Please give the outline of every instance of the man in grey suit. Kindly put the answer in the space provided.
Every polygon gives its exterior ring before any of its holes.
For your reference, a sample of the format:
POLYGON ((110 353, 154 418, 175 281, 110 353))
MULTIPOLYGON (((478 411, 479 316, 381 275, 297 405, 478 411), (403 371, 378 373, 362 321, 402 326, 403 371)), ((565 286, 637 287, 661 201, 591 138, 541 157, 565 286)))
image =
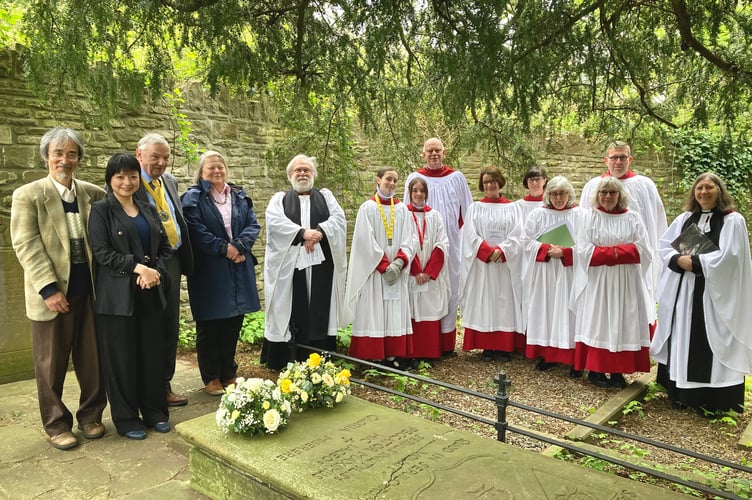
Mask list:
POLYGON ((106 431, 100 420, 107 401, 101 374, 93 316, 92 256, 86 229, 92 203, 104 197, 105 193, 100 187, 74 178, 75 171, 84 154, 83 142, 78 132, 65 128, 52 128, 41 138, 40 152, 49 169, 49 176, 20 187, 13 192, 11 214, 11 236, 13 247, 24 272, 26 313, 31 322, 32 348, 40 411, 44 428, 53 447, 64 450, 78 446, 78 439, 72 432, 73 416, 62 400, 63 386, 71 354, 80 390, 79 408, 76 413, 78 427, 88 439, 100 438, 106 431))
POLYGON ((140 139, 135 153, 141 167, 141 186, 134 196, 137 199, 147 201, 156 207, 174 253, 173 257, 168 260, 168 274, 163 286, 166 299, 164 323, 165 327, 164 336, 166 358, 165 363, 165 391, 168 406, 182 406, 187 404, 187 398, 172 391, 171 381, 174 376, 179 330, 180 292, 181 274, 191 274, 193 266, 193 258, 188 231, 183 215, 178 189, 177 179, 166 171, 171 151, 170 146, 162 135, 150 132, 140 139))

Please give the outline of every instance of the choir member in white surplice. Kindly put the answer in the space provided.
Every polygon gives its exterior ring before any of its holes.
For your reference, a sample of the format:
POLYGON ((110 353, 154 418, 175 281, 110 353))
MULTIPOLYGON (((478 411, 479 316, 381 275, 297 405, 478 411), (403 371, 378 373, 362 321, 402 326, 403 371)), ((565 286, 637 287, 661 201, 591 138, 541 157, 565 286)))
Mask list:
POLYGON ((460 308, 462 312, 462 325, 464 329, 463 350, 482 349, 482 360, 510 360, 513 351, 524 352, 524 324, 521 307, 522 290, 519 277, 521 273, 521 255, 519 237, 521 229, 519 206, 500 195, 500 191, 506 181, 497 167, 484 167, 481 171, 478 187, 486 196, 471 205, 462 235, 463 261, 460 308))
POLYGON ((528 194, 515 202, 520 208, 521 220, 524 222, 529 214, 535 209, 543 206, 543 196, 548 180, 547 174, 544 168, 540 166, 530 167, 523 177, 522 185, 528 190, 528 194))
POLYGON ((267 207, 265 220, 267 240, 264 266, 265 310, 265 340, 261 360, 273 369, 282 369, 291 361, 307 359, 308 351, 293 348, 291 353, 289 341, 331 351, 336 350, 337 329, 348 325, 343 305, 346 271, 346 244, 347 232, 345 214, 330 190, 313 188, 317 172, 315 159, 302 154, 294 157, 287 166, 287 173, 292 189, 274 194, 267 207))
MULTIPOLYGON (((533 210, 525 220, 521 239, 524 250, 524 259, 522 279, 524 295, 523 312, 526 316, 526 357, 540 359, 536 366, 538 370, 546 370, 558 363, 574 366, 575 315, 568 306, 573 283, 573 241, 581 209, 574 204, 574 188, 566 177, 556 175, 548 183, 543 198, 543 206, 533 210)), ((569 376, 576 377, 582 374, 572 368, 569 376)))
POLYGON ((587 369, 589 381, 599 387, 627 387, 623 373, 646 372, 650 370, 649 350, 650 340, 650 324, 654 315, 654 302, 649 292, 646 278, 652 255, 644 227, 637 212, 627 209, 629 200, 622 183, 613 176, 601 179, 591 199, 592 208, 585 210, 576 232, 575 280, 573 294, 576 315, 575 338, 575 370, 587 369))
POLYGON ((442 353, 441 334, 441 320, 447 313, 450 288, 446 259, 448 242, 441 215, 427 204, 428 190, 426 180, 415 176, 408 186, 410 197, 408 208, 418 240, 418 247, 411 263, 409 283, 413 333, 414 360, 430 360, 440 358, 442 353))
POLYGON ((666 388, 672 404, 677 408, 694 407, 703 415, 711 416, 716 411, 744 411, 745 374, 752 372, 752 306, 752 265, 750 258, 749 238, 744 218, 733 209, 733 202, 722 181, 714 174, 706 173, 698 176, 684 204, 685 212, 677 217, 661 240, 661 277, 659 287, 658 328, 651 344, 651 355, 659 363, 658 382, 666 388), (715 246, 703 253, 680 254, 671 244, 693 224, 715 246))
MULTIPOLYGON (((621 141, 613 141, 607 147, 604 161, 607 166, 607 171, 600 176, 592 179, 586 183, 581 193, 580 204, 581 208, 586 209, 591 207, 591 198, 601 179, 609 176, 620 179, 629 198, 628 208, 638 214, 645 227, 647 240, 652 253, 652 261, 657 264, 659 258, 658 251, 659 241, 667 227, 667 221, 664 206, 654 182, 648 177, 637 174, 630 169, 633 161, 629 144, 621 141)), ((657 288, 658 266, 651 264, 647 269, 648 285, 652 296, 657 288)), ((650 323, 654 325, 654 311, 650 323)))
POLYGON ((394 193, 398 180, 398 174, 392 167, 383 167, 376 174, 377 191, 372 197, 361 205, 358 211, 351 245, 346 294, 346 302, 352 317, 352 337, 349 351, 350 355, 361 359, 382 361, 388 366, 401 369, 406 367, 404 358, 412 356, 412 330, 409 303, 408 278, 408 268, 417 246, 417 239, 411 227, 412 222, 405 204, 395 198, 394 193))
POLYGON ((444 145, 439 138, 433 137, 425 141, 422 154, 426 163, 424 167, 409 175, 406 182, 404 198, 409 201, 408 186, 415 177, 424 179, 431 194, 431 206, 441 215, 449 243, 445 264, 448 272, 450 283, 450 293, 447 313, 441 320, 442 356, 455 356, 457 317, 457 311, 460 293, 461 253, 461 231, 466 218, 468 208, 473 201, 471 192, 464 174, 443 164, 445 153, 444 145))

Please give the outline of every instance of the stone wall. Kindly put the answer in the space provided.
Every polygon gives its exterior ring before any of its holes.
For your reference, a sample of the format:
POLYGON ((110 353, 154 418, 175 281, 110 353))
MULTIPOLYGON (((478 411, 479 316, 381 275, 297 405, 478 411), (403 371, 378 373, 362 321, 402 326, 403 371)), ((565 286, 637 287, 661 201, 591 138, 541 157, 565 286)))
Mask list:
MULTIPOLYGON (((99 184, 103 183, 105 164, 111 154, 124 151, 134 152, 138 139, 147 132, 155 131, 164 135, 173 146, 173 155, 168 170, 179 179, 183 190, 191 183, 195 168, 175 145, 178 135, 176 123, 167 102, 146 102, 136 110, 123 103, 119 118, 102 127, 92 104, 83 94, 73 95, 73 104, 57 105, 43 102, 26 89, 21 65, 14 52, 0 51, 0 197, 0 289, 4 299, 0 305, 0 383, 33 376, 30 351, 29 323, 24 314, 23 275, 11 247, 9 223, 12 192, 16 187, 48 174, 39 154, 39 140, 46 130, 57 125, 72 127, 83 134, 87 155, 77 171, 77 177, 99 184)), ((192 128, 191 138, 202 150, 217 149, 227 157, 231 180, 244 186, 250 192, 263 229, 266 203, 274 192, 286 186, 285 165, 268 165, 264 152, 285 134, 276 124, 273 111, 263 103, 232 96, 225 92, 211 98, 199 84, 187 83, 181 87, 185 103, 179 110, 190 121, 192 128)), ((538 141, 537 148, 550 175, 568 175, 578 189, 591 177, 604 171, 602 145, 594 145, 574 135, 538 141)), ((635 169, 658 180, 660 189, 669 189, 672 184, 671 169, 655 154, 638 154, 635 169)), ((477 199, 477 171, 485 162, 483 153, 457 159, 457 164, 465 172, 472 191, 477 199)), ((356 146, 362 155, 357 164, 366 178, 380 166, 372 162, 379 154, 368 150, 367 140, 356 146)), ((503 194, 511 198, 522 195, 519 174, 511 176, 503 194)), ((263 230, 262 241, 257 242, 254 254, 263 262, 263 230)), ((345 207, 352 225, 357 206, 345 207)), ((257 269, 260 290, 263 296, 262 266, 257 269)), ((367 183, 362 198, 370 194, 373 184, 367 183)), ((416 162, 418 166, 420 145, 416 145, 416 162)), ((327 186, 337 194, 338 186, 327 186)), ((191 318, 186 305, 184 317, 191 318)))

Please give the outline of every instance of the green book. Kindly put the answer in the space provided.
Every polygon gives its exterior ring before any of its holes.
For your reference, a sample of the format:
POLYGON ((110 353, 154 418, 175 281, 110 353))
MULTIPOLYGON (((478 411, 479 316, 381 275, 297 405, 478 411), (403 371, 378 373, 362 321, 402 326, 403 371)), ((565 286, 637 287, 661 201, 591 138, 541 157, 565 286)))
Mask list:
POLYGON ((574 240, 566 224, 561 224, 561 225, 549 230, 538 237, 537 241, 562 247, 574 247, 574 240))

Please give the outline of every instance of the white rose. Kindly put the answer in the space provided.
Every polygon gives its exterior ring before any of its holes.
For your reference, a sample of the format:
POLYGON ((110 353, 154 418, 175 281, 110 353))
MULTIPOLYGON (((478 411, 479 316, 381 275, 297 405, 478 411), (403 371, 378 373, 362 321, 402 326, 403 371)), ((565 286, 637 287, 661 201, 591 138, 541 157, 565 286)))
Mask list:
POLYGON ((275 388, 272 392, 272 398, 276 401, 280 400, 282 396, 281 390, 279 388, 275 388))
POLYGON ((313 384, 317 384, 321 383, 322 379, 321 375, 318 375, 320 374, 314 372, 311 376, 311 381, 313 384))
POLYGON ((258 378, 252 378, 247 380, 246 385, 247 389, 251 390, 253 392, 257 392, 259 388, 261 388, 264 382, 262 379, 258 378))
POLYGON ((308 401, 308 393, 305 391, 301 391, 300 395, 301 397, 302 402, 304 403, 308 401))
POLYGON ((270 409, 264 413, 263 418, 264 425, 268 432, 273 432, 277 430, 281 422, 281 416, 276 409, 270 409))
POLYGON ((324 383, 327 387, 332 387, 335 383, 333 378, 332 377, 329 373, 325 373, 322 378, 324 383))
POLYGON ((336 403, 341 403, 344 398, 344 394, 340 391, 337 391, 335 399, 336 403))

